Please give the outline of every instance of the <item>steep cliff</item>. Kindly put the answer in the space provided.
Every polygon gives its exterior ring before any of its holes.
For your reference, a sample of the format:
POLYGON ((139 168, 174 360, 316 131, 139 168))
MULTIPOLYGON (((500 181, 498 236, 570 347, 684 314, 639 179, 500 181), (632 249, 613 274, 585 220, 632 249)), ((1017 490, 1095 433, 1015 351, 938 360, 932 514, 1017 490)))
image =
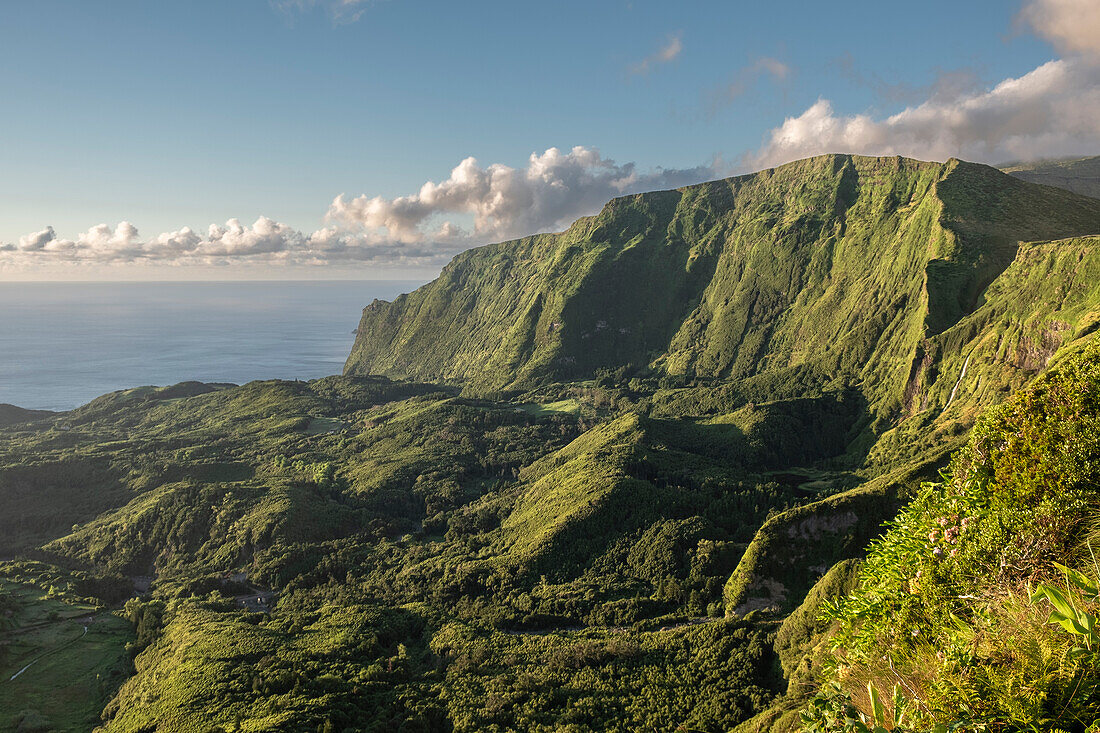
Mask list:
MULTIPOLYGON (((976 331, 946 337, 985 303, 982 293, 1014 262, 1022 243, 1100 233, 1100 201, 1021 181, 989 167, 952 160, 945 164, 830 154, 741 177, 613 200, 600 214, 579 220, 569 230, 479 248, 458 255, 437 280, 391 303, 376 301, 365 309, 346 374, 372 373, 461 383, 474 390, 529 386, 547 381, 590 378, 597 370, 627 366, 690 380, 737 380, 764 375, 827 387, 859 385, 876 417, 886 418, 946 405, 976 331)), ((1025 334, 1018 327, 1000 349, 1015 368, 1035 370, 1076 323, 1059 322, 1025 334)))

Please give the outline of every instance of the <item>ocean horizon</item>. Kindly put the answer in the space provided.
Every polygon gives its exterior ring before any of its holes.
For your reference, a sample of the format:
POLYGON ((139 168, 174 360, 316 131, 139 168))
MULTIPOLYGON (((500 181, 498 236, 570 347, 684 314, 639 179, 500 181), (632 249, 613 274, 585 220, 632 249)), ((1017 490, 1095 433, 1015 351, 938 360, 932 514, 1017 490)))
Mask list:
POLYGON ((421 285, 423 281, 360 281, 47 282, 14 282, 0 284, 0 401, 29 409, 70 410, 108 392, 146 385, 167 385, 189 380, 240 383, 263 379, 312 379, 340 373, 351 348, 362 308, 376 298, 390 300, 421 285))

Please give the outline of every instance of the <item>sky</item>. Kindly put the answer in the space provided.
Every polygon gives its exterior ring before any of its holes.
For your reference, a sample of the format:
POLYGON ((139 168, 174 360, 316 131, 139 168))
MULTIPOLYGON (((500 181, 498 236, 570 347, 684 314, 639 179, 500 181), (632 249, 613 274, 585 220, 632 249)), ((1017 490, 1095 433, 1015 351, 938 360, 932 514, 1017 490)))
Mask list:
POLYGON ((848 2, 650 2, 621 0, 549 3, 404 0, 206 0, 170 1, 2 0, 0 15, 0 280, 150 279, 428 278, 462 249, 531 233, 559 230, 618 195, 677 186, 756 170, 827 151, 940 159, 955 157, 991 163, 1100 153, 1100 3, 1096 0, 924 0, 920 3, 848 2))

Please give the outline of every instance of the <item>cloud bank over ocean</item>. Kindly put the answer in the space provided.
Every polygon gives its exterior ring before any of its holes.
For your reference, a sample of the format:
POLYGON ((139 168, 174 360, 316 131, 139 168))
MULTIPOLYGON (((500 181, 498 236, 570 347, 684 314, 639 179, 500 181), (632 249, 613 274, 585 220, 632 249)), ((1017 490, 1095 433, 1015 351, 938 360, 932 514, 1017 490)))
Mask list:
POLYGON ((463 249, 493 241, 565 228, 578 217, 595 212, 611 198, 637 192, 688 185, 720 175, 717 164, 640 172, 633 163, 620 164, 601 156, 598 150, 578 146, 565 153, 554 147, 532 156, 522 170, 497 163, 483 167, 473 158, 465 158, 442 182, 427 181, 417 193, 393 198, 337 195, 325 216, 328 225, 309 234, 263 216, 248 226, 235 219, 197 231, 188 227, 143 238, 133 224, 123 221, 113 227, 102 223, 72 238, 62 238, 50 227, 22 236, 17 243, 0 245, 0 261, 15 264, 39 261, 110 264, 149 262, 188 265, 221 265, 233 262, 257 262, 314 265, 343 262, 388 265, 439 265, 463 249), (446 217, 457 216, 472 223, 468 228, 446 217))

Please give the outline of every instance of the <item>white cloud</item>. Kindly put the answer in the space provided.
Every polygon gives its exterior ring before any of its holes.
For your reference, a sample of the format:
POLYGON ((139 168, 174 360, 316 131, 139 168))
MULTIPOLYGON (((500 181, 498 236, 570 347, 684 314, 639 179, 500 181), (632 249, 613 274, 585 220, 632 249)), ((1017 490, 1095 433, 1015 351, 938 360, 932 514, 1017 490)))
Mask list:
POLYGON ((483 168, 475 158, 467 158, 454 168, 446 181, 424 183, 417 193, 390 199, 364 196, 347 199, 343 194, 334 200, 328 212, 328 220, 404 241, 419 242, 431 237, 426 230, 441 216, 449 214, 472 215, 474 231, 466 236, 452 222, 444 222, 433 236, 445 239, 464 237, 481 242, 564 228, 580 216, 594 213, 611 198, 629 193, 682 186, 716 176, 716 165, 682 169, 662 169, 640 174, 633 163, 618 164, 601 156, 598 150, 579 146, 566 153, 552 147, 541 154, 531 154, 527 166, 521 170, 497 163, 483 168))
POLYGON ((75 243, 66 243, 66 248, 74 248, 86 250, 94 255, 102 255, 106 257, 112 257, 120 253, 128 253, 140 251, 140 245, 137 228, 128 222, 122 221, 113 229, 105 224, 94 226, 84 233, 79 235, 75 243))
POLYGON ((118 263, 141 261, 178 261, 182 263, 212 263, 220 258, 247 257, 251 255, 276 253, 300 246, 304 238, 300 233, 286 226, 262 217, 253 225, 247 228, 234 219, 221 226, 212 224, 206 236, 200 236, 188 228, 161 234, 149 240, 143 240, 134 224, 124 221, 114 227, 104 224, 93 226, 73 239, 58 238, 52 227, 21 237, 19 247, 0 249, 8 254, 5 259, 24 263, 39 261, 62 262, 118 263))
POLYGON ((289 250, 302 248, 307 240, 301 233, 286 225, 274 221, 266 217, 261 217, 250 227, 245 227, 236 219, 229 219, 225 225, 211 225, 205 238, 196 245, 196 252, 208 257, 244 257, 285 252, 289 250))
POLYGON ((45 229, 22 236, 19 241, 19 250, 24 251, 36 251, 44 249, 48 244, 56 239, 55 233, 52 227, 46 227, 45 229))
POLYGON ((409 242, 333 227, 324 228, 308 234, 266 217, 260 217, 250 226, 232 218, 223 225, 213 224, 202 234, 188 227, 143 239, 132 224, 122 222, 114 227, 104 224, 94 226, 74 239, 58 238, 52 227, 21 237, 19 245, 0 244, 0 266, 12 265, 25 266, 58 264, 77 265, 161 264, 181 266, 243 264, 322 265, 344 263, 363 263, 386 266, 403 265, 422 266, 439 265, 470 244, 451 227, 442 232, 454 239, 450 243, 433 241, 409 242))
POLYGON ((1100 57, 1100 3, 1095 0, 1030 0, 1021 11, 1020 19, 1031 25, 1039 34, 1051 41, 1064 53, 1078 53, 1100 57))
POLYGON ((1005 79, 991 90, 945 98, 936 97, 883 119, 867 114, 837 115, 829 101, 822 98, 798 116, 789 118, 770 132, 762 149, 745 157, 745 164, 758 169, 825 152, 846 152, 879 155, 900 155, 925 159, 942 160, 953 156, 971 160, 995 162, 1011 159, 1029 159, 1094 152, 1100 145, 1100 68, 1076 58, 1051 61, 1018 78, 1005 79))
MULTIPOLYGON (((482 165, 473 157, 462 160, 443 181, 427 181, 415 192, 392 198, 378 196, 336 197, 327 211, 327 226, 309 234, 264 216, 247 226, 236 219, 197 230, 187 227, 143 238, 131 222, 95 226, 69 240, 47 227, 20 237, 16 243, 0 244, 0 266, 60 263, 208 265, 243 263, 310 265, 365 263, 376 265, 438 265, 462 249, 491 241, 564 228, 581 216, 597 212, 610 198, 636 192, 677 187, 724 175, 717 163, 685 169, 657 169, 641 173, 634 163, 618 163, 580 145, 568 151, 551 148, 531 155, 523 167, 500 164, 482 165)), ((756 169, 825 152, 847 152, 941 160, 952 156, 993 162, 1095 152, 1100 146, 1100 67, 1081 55, 1046 63, 1020 77, 1007 79, 988 90, 972 91, 955 84, 947 93, 934 84, 925 100, 892 115, 838 114, 825 98, 770 131, 762 148, 743 157, 744 167, 756 169)), ((747 81, 765 74, 782 81, 790 70, 775 59, 761 59, 740 72, 747 81)))
POLYGON ((630 67, 631 74, 646 74, 657 66, 671 62, 677 58, 683 50, 682 33, 678 32, 668 38, 667 42, 655 52, 630 67))
MULTIPOLYGON (((187 227, 143 239, 133 224, 96 225, 72 239, 59 237, 51 226, 25 235, 15 244, 0 244, 0 265, 157 263, 176 265, 221 265, 235 263, 310 265, 365 263, 376 265, 438 265, 462 249, 491 241, 564 228, 579 217, 597 212, 610 198, 636 192, 677 187, 724 175, 717 163, 685 169, 659 169, 640 173, 635 165, 604 158, 596 149, 579 146, 565 152, 555 148, 531 154, 525 166, 517 168, 502 164, 481 165, 473 157, 462 160, 443 181, 426 181, 416 192, 393 198, 376 196, 336 197, 326 215, 328 226, 308 234, 264 216, 248 226, 235 219, 197 231, 187 227)), ((770 131, 763 148, 742 158, 744 166, 756 169, 824 152, 848 152, 942 160, 952 156, 993 162, 1095 152, 1100 146, 1100 66, 1080 56, 1048 62, 1020 77, 1007 79, 989 90, 943 92, 931 87, 927 100, 885 118, 869 114, 838 115, 826 98, 770 131)), ((789 71, 779 62, 763 59, 746 68, 747 76, 765 74, 781 80, 789 71)))
POLYGON ((611 198, 633 192, 681 186, 716 176, 715 165, 640 173, 633 163, 618 164, 591 148, 575 147, 566 154, 555 148, 530 156, 526 168, 518 169, 499 164, 481 167, 474 158, 464 159, 444 182, 425 182, 416 193, 391 199, 379 197, 336 198, 327 213, 330 225, 308 234, 264 216, 247 226, 235 218, 200 232, 187 227, 143 239, 134 225, 124 221, 113 227, 101 223, 72 239, 60 239, 51 227, 21 237, 18 245, 0 245, 0 265, 50 263, 221 265, 232 263, 269 263, 299 265, 350 263, 423 266, 441 264, 463 249, 503 238, 562 228, 581 216, 594 213, 611 198), (467 231, 445 216, 449 214, 472 219, 473 231, 467 231))

